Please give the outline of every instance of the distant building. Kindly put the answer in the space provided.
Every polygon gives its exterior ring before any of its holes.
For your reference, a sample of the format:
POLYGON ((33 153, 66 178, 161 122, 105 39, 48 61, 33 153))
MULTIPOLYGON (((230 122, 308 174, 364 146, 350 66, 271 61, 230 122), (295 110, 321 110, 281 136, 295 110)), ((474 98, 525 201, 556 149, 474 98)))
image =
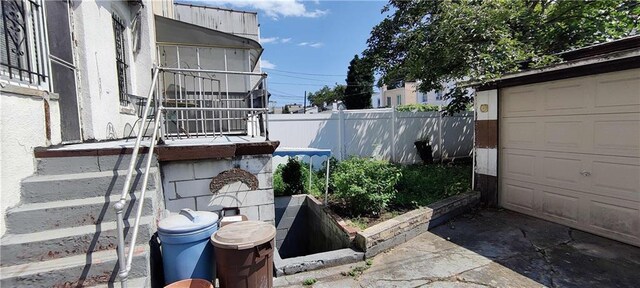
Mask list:
POLYGON ((382 104, 381 93, 379 92, 374 92, 371 97, 371 102, 372 108, 377 108, 384 107, 382 104))
MULTIPOLYGON (((388 90, 386 85, 381 88, 380 102, 382 103, 377 107, 389 107, 410 104, 424 104, 443 105, 447 105, 448 101, 444 97, 454 86, 454 82, 445 83, 443 90, 433 90, 425 93, 419 92, 417 88, 420 82, 413 81, 403 82, 401 87, 388 90)), ((372 103, 374 107, 376 107, 376 103, 372 98, 372 103)), ((469 95, 473 95, 473 91, 469 91, 469 95)))

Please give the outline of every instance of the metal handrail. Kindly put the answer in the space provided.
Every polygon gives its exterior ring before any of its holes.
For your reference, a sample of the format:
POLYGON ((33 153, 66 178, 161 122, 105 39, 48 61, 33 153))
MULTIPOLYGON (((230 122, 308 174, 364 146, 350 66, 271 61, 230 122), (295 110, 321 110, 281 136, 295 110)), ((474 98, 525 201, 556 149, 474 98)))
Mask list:
MULTIPOLYGON (((143 136, 144 136, 144 125, 140 125, 131 157, 124 185, 121 194, 120 200, 114 204, 114 208, 117 218, 118 250, 119 271, 118 275, 123 288, 127 287, 128 275, 131 269, 132 262, 139 224, 142 213, 145 196, 152 158, 153 150, 155 147, 155 141, 159 127, 161 113, 156 113, 154 124, 153 134, 148 152, 148 157, 144 173, 142 190, 140 196, 136 213, 131 240, 127 257, 125 257, 125 242, 123 213, 127 200, 127 195, 131 186, 131 182, 143 136)), ((156 85, 158 79, 159 69, 154 67, 153 79, 143 114, 143 119, 147 118, 149 113, 156 85)))
MULTIPOLYGON (((144 202, 154 150, 157 142, 158 136, 161 127, 163 112, 169 110, 184 110, 189 111, 193 110, 202 111, 240 111, 261 112, 266 115, 265 132, 266 140, 268 140, 268 108, 266 105, 266 74, 262 73, 257 73, 233 71, 202 70, 192 69, 179 69, 160 67, 154 67, 151 87, 146 99, 147 99, 141 118, 146 120, 150 117, 154 118, 153 132, 147 154, 149 155, 147 159, 143 177, 142 188, 137 207, 130 241, 128 248, 125 244, 124 223, 124 217, 123 213, 127 200, 141 145, 145 132, 145 125, 140 125, 132 153, 125 181, 119 201, 113 205, 116 215, 118 243, 118 257, 119 269, 118 276, 123 288, 127 287, 128 276, 131 270, 140 221, 142 215, 144 202), (162 93, 155 94, 159 76, 161 71, 174 71, 176 70, 194 72, 208 72, 261 76, 261 80, 264 84, 263 108, 253 108, 253 95, 251 95, 251 108, 247 108, 187 107, 163 107, 162 100, 163 100, 162 93), (155 105, 155 117, 149 114, 153 103, 155 105), (129 251, 124 251, 127 247, 129 251)), ((161 133, 160 137, 164 137, 161 133)))

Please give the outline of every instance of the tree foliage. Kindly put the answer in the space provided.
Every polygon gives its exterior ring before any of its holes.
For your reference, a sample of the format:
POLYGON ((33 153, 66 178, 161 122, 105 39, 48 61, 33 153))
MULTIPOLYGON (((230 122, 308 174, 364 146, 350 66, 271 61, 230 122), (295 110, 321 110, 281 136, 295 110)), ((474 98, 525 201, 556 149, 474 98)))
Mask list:
POLYGON ((337 85, 332 88, 326 85, 319 90, 308 94, 308 98, 312 105, 319 107, 323 107, 325 103, 328 104, 339 100, 343 100, 346 86, 344 85, 337 85))
MULTIPOLYGON (((421 80, 419 91, 442 90, 441 84, 470 78, 478 81, 485 82, 509 72, 514 72, 527 66, 532 67, 549 64, 560 60, 555 54, 567 50, 622 37, 637 34, 640 21, 640 0, 602 0, 568 1, 546 0, 469 0, 451 1, 390 0, 383 12, 395 10, 372 30, 364 55, 382 73, 382 83, 393 83, 401 79, 414 79, 421 80)), ((445 96, 453 99, 448 110, 452 112, 462 109, 470 99, 459 86, 445 96)))
POLYGON ((373 86, 375 81, 373 68, 368 60, 364 58, 360 59, 356 54, 351 61, 348 69, 346 81, 347 86, 346 87, 343 101, 347 109, 362 109, 371 108, 371 97, 373 93, 373 86))

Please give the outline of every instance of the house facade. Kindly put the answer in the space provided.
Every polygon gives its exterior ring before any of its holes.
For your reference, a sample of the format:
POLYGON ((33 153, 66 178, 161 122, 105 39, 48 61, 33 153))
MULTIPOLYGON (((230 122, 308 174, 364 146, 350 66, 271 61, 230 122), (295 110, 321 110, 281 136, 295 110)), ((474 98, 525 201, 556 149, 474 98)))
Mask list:
POLYGON ((380 100, 380 107, 392 107, 401 105, 414 104, 446 105, 446 102, 443 97, 446 93, 448 88, 442 91, 430 91, 426 93, 421 92, 417 89, 419 82, 412 81, 402 82, 402 87, 392 89, 388 89, 385 84, 382 88, 379 96, 380 100))
POLYGON ((167 214, 185 208, 214 211, 227 207, 237 208, 251 219, 273 222, 273 192, 271 186, 271 154, 279 143, 268 141, 267 90, 266 74, 260 72, 259 60, 263 50, 259 42, 259 27, 256 13, 176 4, 169 0, 75 1, 9 0, 1 2, 0 83, 1 134, 0 167, 1 179, 0 224, 1 244, 0 287, 28 286, 34 283, 44 287, 100 285, 128 279, 133 287, 149 286, 154 278, 151 265, 154 251, 150 245, 157 222, 167 214), (119 247, 119 251, 131 251, 129 255, 116 254, 121 230, 127 247, 119 247), (140 210, 133 209, 139 202, 144 204, 140 210))

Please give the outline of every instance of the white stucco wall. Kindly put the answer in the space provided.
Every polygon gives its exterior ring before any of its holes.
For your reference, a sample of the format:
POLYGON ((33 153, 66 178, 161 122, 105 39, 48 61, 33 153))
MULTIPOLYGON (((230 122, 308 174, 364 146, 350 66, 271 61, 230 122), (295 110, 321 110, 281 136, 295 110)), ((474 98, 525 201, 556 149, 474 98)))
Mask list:
MULTIPOLYGON (((20 180, 33 174, 35 170, 35 162, 33 154, 34 147, 47 146, 46 133, 44 99, 41 97, 12 94, 0 91, 0 173, 0 235, 4 235, 6 230, 5 223, 5 216, 7 208, 17 205, 20 200, 20 180)), ((51 128, 51 144, 57 144, 61 143, 60 134, 60 114, 57 100, 49 100, 51 128)))
POLYGON ((115 57, 115 44, 112 20, 112 13, 116 13, 126 24, 125 41, 127 46, 128 82, 128 93, 146 97, 150 87, 153 64, 155 60, 155 35, 153 15, 150 1, 144 1, 145 5, 142 9, 135 5, 130 5, 123 1, 83 1, 74 3, 73 12, 78 67, 81 72, 79 87, 79 94, 81 109, 81 116, 84 140, 93 139, 102 140, 127 136, 130 126, 138 119, 135 110, 136 106, 122 107, 119 101, 117 75, 115 57), (140 47, 138 53, 133 52, 132 22, 138 10, 140 11, 141 30, 140 47))

